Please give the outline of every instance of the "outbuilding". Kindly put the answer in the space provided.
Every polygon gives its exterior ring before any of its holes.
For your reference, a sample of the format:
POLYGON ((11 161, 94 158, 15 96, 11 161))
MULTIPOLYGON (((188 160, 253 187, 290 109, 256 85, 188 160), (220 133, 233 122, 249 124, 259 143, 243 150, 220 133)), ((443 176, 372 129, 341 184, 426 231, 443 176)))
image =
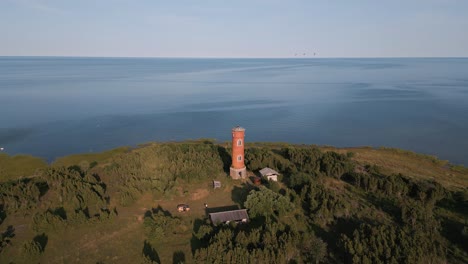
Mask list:
POLYGON ((221 188, 221 183, 222 182, 213 180, 213 187, 214 189, 219 188, 221 188))
POLYGON ((278 181, 278 177, 279 173, 271 168, 265 167, 259 171, 262 176, 262 177, 266 177, 268 180, 277 181, 278 181))
POLYGON ((248 214, 246 209, 242 209, 238 210, 235 210, 227 211, 212 213, 209 214, 209 217, 213 225, 223 224, 227 224, 233 221, 237 222, 238 223, 243 223, 248 222, 248 214))

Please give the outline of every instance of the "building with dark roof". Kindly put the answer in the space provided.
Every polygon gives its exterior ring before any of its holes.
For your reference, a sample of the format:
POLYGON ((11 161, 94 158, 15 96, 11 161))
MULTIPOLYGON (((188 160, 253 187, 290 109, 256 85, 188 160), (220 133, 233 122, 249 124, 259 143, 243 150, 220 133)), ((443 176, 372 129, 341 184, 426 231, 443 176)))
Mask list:
POLYGON ((221 212, 211 213, 210 212, 209 217, 213 225, 217 225, 221 223, 226 224, 233 221, 238 222, 248 222, 248 214, 246 209, 241 209, 239 210, 234 210, 221 212))

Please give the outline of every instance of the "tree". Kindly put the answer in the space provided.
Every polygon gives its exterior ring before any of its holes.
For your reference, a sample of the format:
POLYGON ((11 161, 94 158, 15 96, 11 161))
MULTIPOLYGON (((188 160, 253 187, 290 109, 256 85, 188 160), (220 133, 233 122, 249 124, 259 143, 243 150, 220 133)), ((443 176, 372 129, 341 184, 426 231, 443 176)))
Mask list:
POLYGON ((35 241, 30 241, 24 243, 21 249, 21 261, 19 262, 30 263, 37 263, 42 253, 42 249, 40 243, 35 241))
POLYGON ((307 233, 302 235, 301 248, 301 252, 304 257, 305 262, 310 263, 310 262, 319 263, 324 260, 327 254, 327 244, 313 234, 309 234, 307 233))
POLYGON ((244 206, 249 209, 249 213, 252 217, 263 216, 267 218, 267 219, 273 216, 279 216, 285 213, 292 211, 294 208, 294 204, 291 203, 288 198, 277 193, 263 186, 261 186, 259 191, 252 190, 248 196, 244 206))

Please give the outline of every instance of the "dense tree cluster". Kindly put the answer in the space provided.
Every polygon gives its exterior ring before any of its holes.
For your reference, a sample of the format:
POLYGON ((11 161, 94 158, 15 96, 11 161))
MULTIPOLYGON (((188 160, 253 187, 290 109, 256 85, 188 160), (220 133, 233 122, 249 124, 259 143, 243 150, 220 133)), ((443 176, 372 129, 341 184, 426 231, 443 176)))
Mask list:
POLYGON ((318 148, 312 147, 292 147, 284 148, 274 151, 265 147, 263 148, 251 148, 246 150, 246 164, 249 169, 253 170, 257 170, 265 167, 269 167, 285 173, 289 175, 299 174, 324 175, 340 178, 344 173, 352 172, 354 168, 354 164, 347 155, 340 154, 335 152, 321 152, 318 148))
POLYGON ((21 179, 16 181, 11 181, 0 183, 0 204, 3 212, 8 214, 20 211, 24 212, 31 209, 35 207, 39 201, 41 194, 41 187, 44 185, 43 182, 39 182, 34 179, 21 179))
MULTIPOLYGON (((447 260, 447 251, 460 251, 456 249, 448 249, 454 246, 451 242, 462 244, 461 238, 448 231, 448 223, 453 223, 448 218, 457 214, 466 215, 466 211, 455 205, 465 202, 464 192, 450 192, 435 181, 416 181, 403 175, 385 175, 380 173, 380 169, 374 165, 366 165, 363 172, 355 172, 355 165, 350 159, 352 154, 344 155, 333 152, 322 152, 316 148, 290 147, 276 151, 267 149, 249 150, 251 161, 257 167, 270 166, 280 171, 283 175, 283 182, 300 197, 304 215, 308 220, 307 224, 313 229, 318 227, 325 231, 334 230, 323 237, 328 243, 334 245, 337 250, 333 258, 337 261, 351 263, 420 263, 424 262, 443 263, 447 260), (451 205, 452 212, 441 210, 447 208, 447 204, 451 205), (329 177, 343 180, 336 182, 329 177)), ((451 260, 466 258, 466 253, 451 260)), ((465 225, 460 225, 458 232, 462 233, 465 225)))
POLYGON ((282 222, 270 222, 259 227, 253 227, 238 225, 225 226, 217 227, 208 237, 207 246, 199 249, 195 252, 194 259, 196 263, 275 263, 304 262, 313 261, 318 262, 324 259, 326 252, 326 244, 320 239, 310 233, 304 234, 299 233, 290 226, 282 222))
POLYGON ((260 187, 260 191, 253 190, 250 192, 244 205, 249 211, 249 216, 254 217, 262 216, 268 219, 272 217, 279 217, 284 214, 293 211, 295 205, 291 203, 288 198, 277 193, 264 187, 260 187))
POLYGON ((171 215, 166 212, 162 210, 156 210, 156 212, 147 212, 144 219, 144 225, 147 236, 149 241, 154 243, 161 240, 170 235, 173 235, 182 232, 186 231, 187 227, 184 226, 179 218, 172 217, 171 215))
POLYGON ((440 245, 439 241, 426 233, 416 230, 412 230, 408 228, 400 228, 399 226, 387 225, 372 226, 368 224, 361 224, 358 229, 354 231, 352 237, 343 236, 342 240, 348 257, 348 262, 357 263, 420 263, 424 262, 429 263, 445 263, 443 247, 440 245))

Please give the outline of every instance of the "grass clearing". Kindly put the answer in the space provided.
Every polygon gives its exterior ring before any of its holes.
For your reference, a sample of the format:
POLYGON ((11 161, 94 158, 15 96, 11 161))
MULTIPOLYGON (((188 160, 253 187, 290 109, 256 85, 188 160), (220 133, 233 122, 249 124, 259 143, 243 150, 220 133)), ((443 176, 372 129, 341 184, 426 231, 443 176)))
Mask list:
POLYGON ((13 180, 25 176, 30 176, 35 174, 38 170, 48 167, 46 161, 40 158, 27 155, 19 155, 11 156, 4 153, 0 153, 0 181, 4 181, 13 180))
POLYGON ((54 166, 64 166, 66 167, 86 163, 90 166, 94 161, 98 164, 105 162, 108 159, 116 155, 128 152, 130 149, 130 147, 120 147, 111 150, 98 153, 90 153, 76 154, 58 158, 51 164, 54 166))
POLYGON ((428 180, 428 179, 436 181, 448 188, 466 188, 468 185, 468 170, 461 166, 452 167, 445 161, 439 160, 433 156, 425 155, 403 150, 386 148, 375 149, 368 147, 347 148, 321 147, 319 148, 324 151, 333 151, 341 153, 351 152, 355 154, 352 159, 362 164, 374 164, 381 168, 385 174, 396 174, 400 173, 404 175, 415 179, 428 180))

